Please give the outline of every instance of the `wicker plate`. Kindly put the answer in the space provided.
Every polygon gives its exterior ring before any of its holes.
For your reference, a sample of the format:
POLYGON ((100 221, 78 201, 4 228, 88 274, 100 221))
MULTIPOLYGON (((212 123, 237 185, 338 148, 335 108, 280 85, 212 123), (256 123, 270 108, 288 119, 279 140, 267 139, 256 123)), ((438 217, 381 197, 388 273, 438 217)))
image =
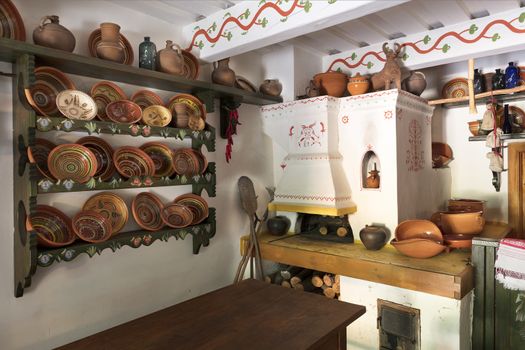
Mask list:
POLYGON ((448 82, 443 86, 442 93, 442 98, 457 98, 461 97, 468 96, 468 84, 467 79, 463 78, 455 78, 448 82))
MULTIPOLYGON (((134 58, 133 50, 131 45, 127 39, 120 33, 119 34, 120 38, 119 43, 124 50, 124 60, 123 64, 132 65, 134 58)), ((97 45, 101 40, 101 32, 100 27, 92 32, 88 40, 89 51, 92 57, 98 57, 96 49, 97 45)))
POLYGON ((111 221, 96 211, 81 211, 72 220, 73 229, 76 235, 83 240, 92 243, 98 243, 103 242, 110 238, 112 234, 111 221))
POLYGON ((68 90, 60 91, 56 98, 56 105, 60 112, 66 117, 70 119, 87 121, 93 119, 97 114, 97 106, 94 100, 87 94, 78 90, 68 90))
POLYGON ((103 181, 107 181, 112 177, 116 170, 113 164, 113 148, 107 142, 102 139, 98 137, 92 136, 88 136, 80 139, 76 142, 79 144, 86 147, 92 151, 95 156, 97 160, 97 168, 96 172, 94 176, 101 179, 103 181))
POLYGON ((0 3, 0 37, 18 40, 25 41, 26 37, 25 28, 23 21, 17 9, 13 3, 9 0, 2 0, 0 3))
POLYGON ((176 197, 173 203, 181 204, 187 207, 192 211, 193 215, 193 220, 190 225, 198 224, 207 218, 209 214, 209 210, 207 202, 200 196, 193 194, 189 193, 176 197))
POLYGON ((59 180, 69 179, 79 183, 84 183, 90 180, 96 172, 97 168, 97 161, 95 155, 86 147, 76 144, 63 144, 54 148, 50 153, 48 157, 48 168, 53 177, 59 180))
POLYGON ((167 146, 161 143, 157 142, 151 142, 143 145, 139 148, 142 150, 152 159, 155 167, 155 177, 162 177, 171 176, 175 171, 173 156, 171 149, 167 146))
POLYGON ((186 104, 189 111, 188 112, 195 116, 200 117, 206 120, 206 113, 204 105, 198 98, 192 95, 186 94, 179 94, 174 96, 168 101, 167 106, 170 111, 171 111, 172 115, 176 115, 175 108, 175 103, 182 103, 186 104))
POLYGON ((164 223, 168 226, 174 228, 180 228, 188 226, 192 223, 193 219, 193 212, 187 206, 180 204, 172 203, 165 206, 161 212, 161 217, 164 223))
POLYGON ((135 176, 154 176, 155 172, 155 165, 153 161, 145 152, 138 148, 126 146, 120 148, 114 152, 113 161, 119 173, 123 176, 127 178, 135 176))
POLYGON ((149 231, 156 231, 161 229, 164 225, 161 215, 164 206, 160 199, 154 194, 147 192, 141 192, 132 200, 132 214, 137 224, 142 228, 149 231))
POLYGON ((119 196, 110 192, 102 192, 91 197, 87 200, 82 209, 83 211, 90 210, 100 213, 109 220, 112 228, 112 236, 116 235, 125 225, 128 219, 128 208, 124 200, 119 196))
POLYGON ((164 104, 161 98, 155 93, 149 90, 143 89, 144 90, 140 90, 133 94, 130 100, 139 105, 143 111, 147 107, 155 105, 159 105, 163 106, 164 104))
POLYGON ((64 214, 64 213, 53 207, 45 205, 37 205, 34 214, 28 217, 29 226, 28 229, 36 231, 38 244, 48 247, 59 247, 68 245, 74 242, 76 238, 72 226, 71 219, 64 214))
POLYGON ((49 179, 55 180, 49 171, 47 162, 49 154, 56 146, 55 144, 45 139, 37 138, 35 140, 35 145, 31 147, 28 147, 28 157, 30 162, 35 164, 40 174, 49 179))
POLYGON ((111 82, 107 81, 102 81, 93 85, 90 91, 90 95, 95 101, 97 105, 98 112, 97 113, 98 118, 103 121, 109 121, 109 119, 106 115, 106 108, 109 103, 113 102, 127 99, 125 92, 117 85, 111 82))

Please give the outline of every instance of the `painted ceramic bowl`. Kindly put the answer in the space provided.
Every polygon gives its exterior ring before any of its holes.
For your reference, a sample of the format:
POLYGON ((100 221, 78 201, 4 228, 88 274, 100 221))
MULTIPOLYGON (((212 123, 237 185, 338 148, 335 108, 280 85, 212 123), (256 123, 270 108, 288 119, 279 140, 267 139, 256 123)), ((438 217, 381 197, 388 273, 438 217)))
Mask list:
POLYGON ((173 152, 173 156, 175 171, 178 175, 192 176, 200 173, 200 168, 199 157, 194 153, 192 149, 178 149, 173 152))
POLYGON ((114 152, 113 161, 118 172, 124 177, 128 178, 134 176, 154 176, 155 172, 155 166, 153 161, 145 152, 138 148, 125 146, 118 149, 114 152))
POLYGON ((457 212, 480 212, 484 213, 485 209, 486 201, 484 200, 468 199, 448 199, 448 211, 457 212))
POLYGON ((59 180, 72 180, 78 183, 83 183, 87 182, 95 175, 98 165, 95 155, 86 147, 76 144, 63 144, 54 148, 50 153, 48 157, 48 169, 53 177, 59 180))
MULTIPOLYGON (((134 56, 133 49, 131 45, 127 39, 119 32, 119 45, 122 47, 124 56, 123 63, 129 65, 133 64, 134 56)), ((97 48, 98 44, 102 41, 101 30, 102 29, 98 28, 92 32, 89 37, 88 42, 89 51, 92 57, 98 57, 97 52, 97 48)))
POLYGON ((358 72, 354 77, 350 77, 348 80, 347 89, 349 93, 353 96, 363 94, 368 92, 370 88, 370 82, 368 78, 360 75, 358 72))
POLYGON ((171 176, 175 171, 173 156, 171 149, 167 146, 161 143, 157 142, 151 142, 143 145, 139 148, 142 150, 152 159, 155 167, 155 172, 154 176, 158 177, 162 177, 171 176))
POLYGON ((142 117, 142 111, 140 106, 131 101, 127 100, 122 100, 109 103, 106 107, 106 116, 112 121, 118 123, 131 124, 136 123, 140 121, 142 117))
POLYGON ((151 126, 165 127, 165 126, 169 125, 172 119, 172 115, 169 109, 163 106, 159 105, 154 105, 147 107, 143 110, 142 115, 142 120, 144 124, 151 126))
POLYGON ((445 245, 432 239, 420 238, 413 238, 400 241, 393 239, 391 243, 399 252, 407 256, 415 258, 429 258, 438 255, 446 249, 445 245))
POLYGON ((180 228, 185 227, 191 224, 193 220, 193 212, 189 208, 184 205, 175 203, 171 203, 166 205, 161 212, 161 217, 164 223, 168 226, 174 228, 180 228))
POLYGON ((40 174, 46 178, 53 180, 55 180, 49 170, 47 161, 50 153, 56 146, 55 144, 45 139, 37 138, 36 137, 34 146, 28 147, 28 158, 31 163, 35 164, 40 174))
POLYGON ((74 242, 76 238, 72 226, 71 219, 59 210, 53 207, 45 205, 37 205, 36 208, 35 213, 28 217, 29 226, 28 229, 36 231, 37 237, 37 241, 40 245, 54 248, 68 245, 74 242))
POLYGON ((201 151, 193 149, 190 149, 193 154, 198 160, 199 165, 198 172, 201 174, 203 174, 207 168, 208 164, 208 162, 206 158, 202 153, 201 151))
POLYGON ((56 117, 60 117, 62 116, 57 107, 57 95, 64 90, 76 90, 74 83, 61 71, 52 67, 42 66, 35 69, 35 82, 29 89, 25 90, 25 95, 28 102, 36 112, 43 116, 56 117))
POLYGON ((171 111, 172 115, 176 116, 175 104, 179 103, 183 103, 187 105, 188 111, 189 114, 202 118, 206 121, 206 113, 204 105, 198 98, 192 95, 186 94, 179 94, 172 97, 168 102, 166 106, 171 111))
POLYGON ((97 114, 97 107, 95 101, 87 94, 78 90, 64 90, 57 95, 56 102, 57 107, 62 114, 69 119, 78 120, 92 120, 97 114))
POLYGON ((9 0, 5 0, 0 2, 0 37, 23 41, 27 40, 26 39, 25 27, 22 19, 15 5, 9 0))
POLYGON ((82 209, 84 211, 88 210, 97 212, 101 214, 110 221, 112 231, 112 235, 116 235, 125 225, 128 219, 128 208, 124 200, 119 196, 110 192, 102 192, 91 197, 87 200, 82 209))
POLYGON ((137 224, 142 228, 149 231, 156 231, 164 227, 164 221, 162 220, 161 213, 164 207, 162 201, 154 194, 147 192, 141 192, 132 200, 132 214, 137 224))
POLYGON ((112 234, 111 221, 103 215, 95 211, 81 211, 73 218, 72 223, 73 229, 76 235, 83 240, 92 243, 98 243, 106 241, 111 237, 112 234))
POLYGON ((184 50, 182 50, 183 58, 184 59, 183 66, 183 72, 182 76, 190 80, 195 80, 198 78, 199 74, 199 68, 200 66, 198 61, 196 57, 188 51, 184 50))
POLYGON ((341 72, 331 71, 330 72, 320 73, 315 75, 313 79, 316 86, 320 87, 321 95, 327 95, 337 97, 342 97, 347 89, 347 85, 348 79, 347 75, 341 72))
POLYGON ((445 244, 448 248, 461 249, 471 249, 473 236, 471 235, 444 235, 445 244))
POLYGON ((89 93, 96 103, 98 112, 97 111, 97 116, 99 120, 106 121, 110 121, 106 114, 106 106, 112 102, 127 100, 126 94, 119 86, 112 82, 108 81, 102 81, 93 85, 89 93))
POLYGON ((468 84, 467 79, 463 78, 455 78, 448 82, 443 86, 442 93, 442 97, 446 99, 449 98, 456 98, 468 96, 468 84))
POLYGON ((432 156, 433 168, 441 168, 447 165, 452 160, 453 156, 451 147, 448 144, 439 142, 432 142, 432 156))
POLYGON ((209 214, 209 210, 207 202, 201 196, 189 193, 187 194, 181 195, 174 199, 174 203, 181 204, 187 207, 192 211, 193 215, 193 221, 191 222, 191 226, 197 224, 203 221, 207 218, 209 214))
POLYGON ((441 232, 439 228, 431 221, 427 220, 407 220, 402 222, 396 227, 395 232, 395 236, 398 241, 403 241, 409 239, 419 238, 430 239, 437 241, 442 241, 443 237, 441 232))
POLYGON ((102 139, 98 137, 92 136, 88 136, 82 138, 77 141, 77 143, 88 148, 95 156, 97 160, 97 169, 95 173, 94 177, 99 178, 103 181, 108 181, 112 177, 116 170, 113 164, 113 148, 107 142, 102 139))
POLYGON ((456 212, 451 211, 447 212, 440 212, 441 225, 443 229, 446 234, 465 235, 475 235, 481 233, 484 227, 485 221, 482 215, 482 211, 474 212, 456 212))
POLYGON ((147 107, 155 105, 159 105, 163 106, 164 104, 161 98, 155 93, 149 90, 144 89, 138 91, 134 93, 130 99, 133 102, 140 106, 142 110, 146 109, 147 107))
POLYGON ((468 122, 469 128, 470 131, 473 136, 478 136, 479 134, 480 129, 482 120, 475 120, 477 121, 472 121, 468 122))

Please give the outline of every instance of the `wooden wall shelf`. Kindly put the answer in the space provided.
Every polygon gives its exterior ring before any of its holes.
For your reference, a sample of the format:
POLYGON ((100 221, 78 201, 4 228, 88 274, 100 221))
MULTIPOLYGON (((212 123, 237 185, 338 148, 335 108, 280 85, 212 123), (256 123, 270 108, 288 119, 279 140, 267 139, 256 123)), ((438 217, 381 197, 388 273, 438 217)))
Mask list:
MULTIPOLYGON (((514 88, 497 90, 476 94, 475 97, 476 102, 485 102, 489 100, 493 95, 499 102, 508 102, 525 98, 525 84, 514 88)), ((468 96, 462 96, 464 97, 442 99, 432 100, 428 101, 429 105, 441 105, 446 108, 460 107, 464 107, 468 106, 468 96)))
MULTIPOLYGON (((518 139, 525 139, 525 133, 517 133, 513 134, 504 134, 500 136, 500 138, 502 141, 518 139)), ((480 135, 478 136, 473 136, 469 137, 469 141, 486 141, 486 139, 487 135, 480 135)))

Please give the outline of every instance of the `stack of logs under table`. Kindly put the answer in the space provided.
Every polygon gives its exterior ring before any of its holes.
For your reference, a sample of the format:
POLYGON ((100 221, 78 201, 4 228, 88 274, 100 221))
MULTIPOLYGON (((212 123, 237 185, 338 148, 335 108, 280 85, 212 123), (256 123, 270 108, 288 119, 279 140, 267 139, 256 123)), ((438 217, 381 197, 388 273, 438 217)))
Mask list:
POLYGON ((338 299, 340 292, 340 279, 338 275, 292 266, 288 266, 277 270, 277 271, 265 277, 265 282, 276 284, 288 288, 293 288, 299 290, 321 294, 324 294, 327 298, 338 299))

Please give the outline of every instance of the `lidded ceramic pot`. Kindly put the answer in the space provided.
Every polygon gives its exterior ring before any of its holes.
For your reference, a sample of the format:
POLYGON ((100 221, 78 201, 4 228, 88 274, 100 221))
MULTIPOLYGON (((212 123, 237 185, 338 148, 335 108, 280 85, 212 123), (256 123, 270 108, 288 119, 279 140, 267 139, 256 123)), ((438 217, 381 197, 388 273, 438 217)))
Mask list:
POLYGON ((43 46, 71 52, 75 49, 76 41, 74 35, 65 27, 59 24, 59 17, 55 15, 42 17, 40 25, 33 30, 33 40, 35 44, 43 46))
POLYGON ((368 78, 360 75, 360 73, 357 73, 354 77, 350 77, 348 80, 347 88, 349 93, 353 96, 363 94, 368 92, 370 86, 370 82, 368 78))
POLYGON ((182 75, 184 72, 184 58, 182 54, 182 50, 180 46, 174 43, 170 40, 166 40, 166 47, 158 52, 157 57, 158 70, 163 72, 172 74, 177 75, 182 75), (175 45, 176 49, 173 48, 175 45))

